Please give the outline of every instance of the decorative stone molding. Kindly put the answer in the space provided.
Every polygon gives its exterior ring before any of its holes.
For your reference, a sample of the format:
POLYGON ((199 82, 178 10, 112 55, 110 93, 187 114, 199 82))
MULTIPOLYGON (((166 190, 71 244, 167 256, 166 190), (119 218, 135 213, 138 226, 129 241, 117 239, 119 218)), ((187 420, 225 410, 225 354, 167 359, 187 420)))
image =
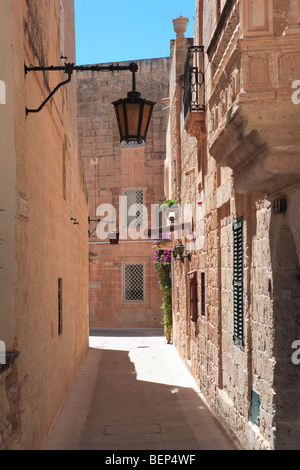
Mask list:
POLYGON ((203 112, 189 112, 188 116, 185 123, 185 129, 189 135, 198 139, 199 140, 205 140, 206 136, 205 128, 206 130, 205 121, 205 113, 203 112))
POLYGON ((244 38, 239 41, 238 54, 230 56, 231 65, 224 74, 220 75, 219 86, 215 88, 209 100, 208 129, 208 143, 210 152, 219 166, 228 166, 236 173, 235 190, 240 193, 263 193, 270 194, 300 181, 300 140, 297 117, 298 109, 292 101, 293 81, 295 76, 300 76, 300 42, 295 40, 295 36, 291 35, 286 37, 276 37, 244 38))
POLYGON ((299 23, 300 19, 300 9, 299 0, 289 0, 289 4, 288 8, 286 12, 286 19, 288 23, 288 25, 284 32, 284 35, 293 35, 295 34, 300 35, 300 27, 299 23))
POLYGON ((273 35, 273 0, 243 0, 240 4, 241 14, 241 22, 242 36, 244 37, 273 35))

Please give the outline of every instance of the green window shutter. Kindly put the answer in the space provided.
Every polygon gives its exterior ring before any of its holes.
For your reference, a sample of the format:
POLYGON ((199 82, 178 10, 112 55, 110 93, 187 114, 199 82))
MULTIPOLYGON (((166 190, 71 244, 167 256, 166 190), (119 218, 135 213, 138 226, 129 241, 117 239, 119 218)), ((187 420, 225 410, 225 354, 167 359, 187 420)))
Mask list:
POLYGON ((243 264, 243 218, 239 218, 233 222, 233 291, 234 313, 234 333, 233 338, 234 342, 238 347, 243 348, 244 346, 244 303, 243 272, 244 268, 243 264))

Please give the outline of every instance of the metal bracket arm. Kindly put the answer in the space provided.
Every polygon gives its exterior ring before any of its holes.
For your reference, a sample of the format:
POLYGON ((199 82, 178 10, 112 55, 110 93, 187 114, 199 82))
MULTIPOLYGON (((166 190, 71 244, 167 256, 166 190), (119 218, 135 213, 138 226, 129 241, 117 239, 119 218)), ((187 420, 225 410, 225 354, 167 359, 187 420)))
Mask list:
POLYGON ((71 82, 72 75, 74 71, 111 71, 109 72, 128 70, 133 74, 133 82, 135 82, 135 74, 139 68, 136 63, 133 62, 128 65, 117 65, 112 64, 105 66, 96 65, 86 66, 75 66, 74 63, 67 63, 63 66, 59 66, 39 67, 31 66, 27 67, 25 64, 25 76, 30 72, 47 71, 64 71, 68 75, 68 79, 65 80, 57 85, 49 95, 37 109, 30 109, 26 108, 26 115, 33 113, 39 113, 46 104, 61 87, 71 82))
POLYGON ((97 224, 93 230, 92 231, 88 231, 89 237, 96 231, 100 223, 103 222, 110 224, 114 224, 115 223, 114 221, 110 221, 98 219, 94 220, 90 219, 90 217, 88 217, 88 221, 88 222, 90 226, 91 222, 93 222, 97 223, 97 224))
MULTIPOLYGON (((66 64, 66 66, 64 70, 67 75, 68 73, 68 79, 58 84, 45 100, 42 103, 37 109, 30 109, 26 108, 26 116, 30 113, 37 113, 41 111, 42 109, 46 104, 61 87, 71 82, 71 78, 73 73, 73 65, 75 64, 66 64)), ((33 68, 27 68, 25 65, 25 72, 26 74, 31 71, 33 71, 33 68)), ((40 68, 35 68, 35 71, 40 70, 44 70, 46 69, 40 68)), ((54 66, 53 68, 48 69, 51 70, 55 70, 54 66)))

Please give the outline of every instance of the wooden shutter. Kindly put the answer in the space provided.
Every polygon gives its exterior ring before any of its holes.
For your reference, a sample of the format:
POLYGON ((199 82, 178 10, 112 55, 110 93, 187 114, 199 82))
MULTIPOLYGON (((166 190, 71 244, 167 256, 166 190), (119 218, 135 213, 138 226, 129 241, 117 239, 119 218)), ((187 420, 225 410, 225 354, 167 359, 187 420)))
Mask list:
POLYGON ((244 294, 243 283, 243 219, 241 218, 234 221, 233 226, 233 291, 234 313, 234 331, 233 340, 236 345, 242 348, 244 345, 244 303, 243 298, 244 294))
POLYGON ((190 299, 191 319, 193 322, 197 322, 198 305, 197 290, 197 277, 196 272, 193 277, 190 281, 190 299))

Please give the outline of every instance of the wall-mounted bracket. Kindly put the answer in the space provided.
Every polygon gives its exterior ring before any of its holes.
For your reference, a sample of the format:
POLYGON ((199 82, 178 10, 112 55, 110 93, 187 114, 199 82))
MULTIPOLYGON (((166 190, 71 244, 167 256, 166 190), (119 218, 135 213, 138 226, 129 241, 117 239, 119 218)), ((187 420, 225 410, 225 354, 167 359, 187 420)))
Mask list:
POLYGON ((60 88, 65 85, 71 82, 72 75, 74 71, 110 71, 110 72, 126 70, 130 71, 133 75, 133 82, 135 82, 135 74, 139 68, 136 63, 133 62, 128 65, 124 65, 122 66, 117 64, 115 65, 100 66, 96 65, 88 66, 75 66, 74 63, 67 63, 61 66, 38 67, 32 66, 25 66, 25 75, 31 72, 48 71, 48 72, 55 71, 61 71, 65 72, 68 76, 68 78, 57 85, 49 95, 42 103, 38 108, 34 109, 30 109, 26 108, 26 115, 32 113, 36 113, 40 112, 47 103, 60 88))
POLYGON ((90 217, 88 217, 88 224, 90 225, 92 223, 96 223, 96 224, 95 228, 91 231, 88 231, 89 237, 96 231, 100 223, 103 222, 110 224, 115 224, 115 221, 110 221, 98 219, 90 219, 90 217))

